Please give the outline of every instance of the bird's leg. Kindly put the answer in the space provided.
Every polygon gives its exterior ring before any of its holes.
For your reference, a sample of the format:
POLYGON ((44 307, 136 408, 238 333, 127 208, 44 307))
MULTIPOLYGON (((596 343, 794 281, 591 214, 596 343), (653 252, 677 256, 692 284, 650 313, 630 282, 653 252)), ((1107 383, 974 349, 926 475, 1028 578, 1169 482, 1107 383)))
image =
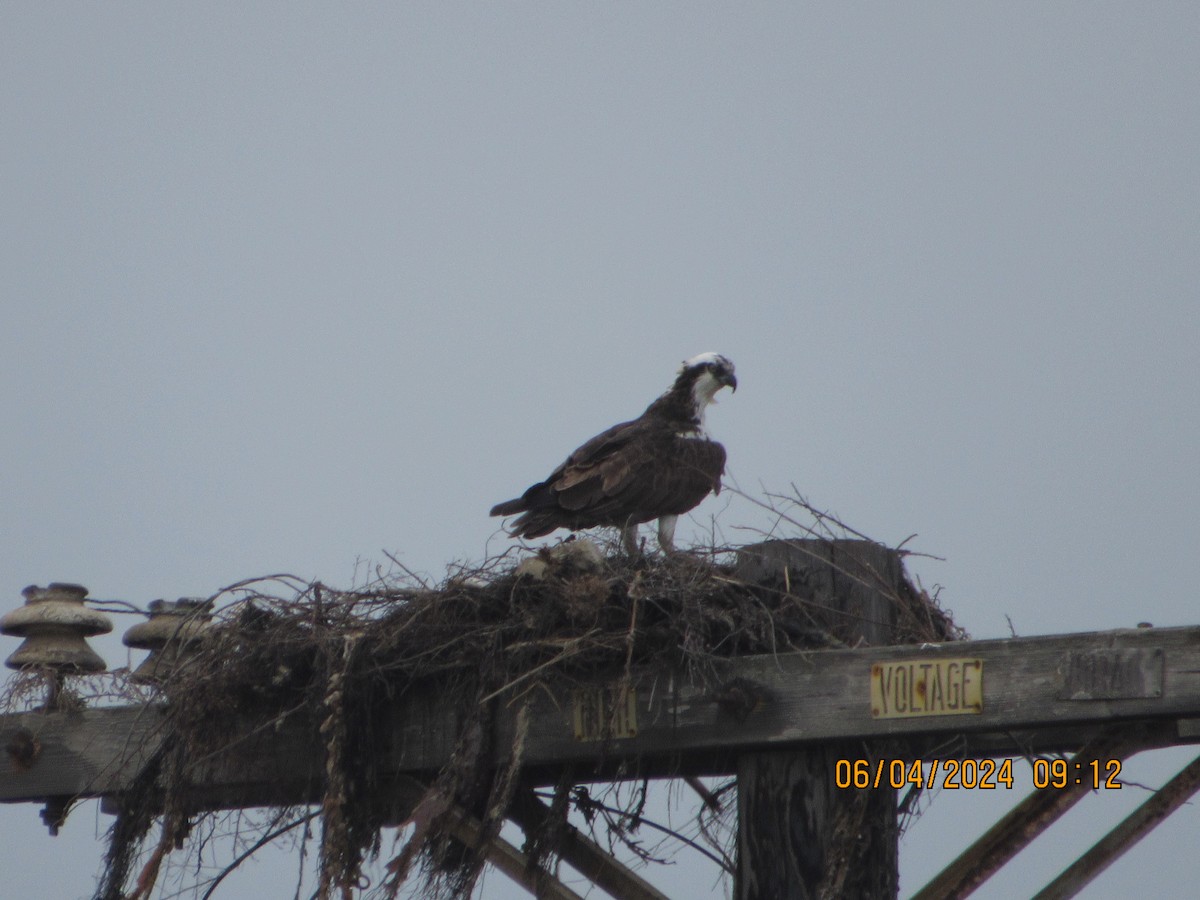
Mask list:
POLYGON ((634 558, 640 555, 637 533, 637 524, 631 521, 625 524, 621 529, 621 537, 622 545, 629 556, 634 558))
POLYGON ((673 542, 673 537, 677 520, 677 515, 667 515, 659 518, 657 527, 659 545, 664 553, 670 555, 675 553, 675 548, 673 542))

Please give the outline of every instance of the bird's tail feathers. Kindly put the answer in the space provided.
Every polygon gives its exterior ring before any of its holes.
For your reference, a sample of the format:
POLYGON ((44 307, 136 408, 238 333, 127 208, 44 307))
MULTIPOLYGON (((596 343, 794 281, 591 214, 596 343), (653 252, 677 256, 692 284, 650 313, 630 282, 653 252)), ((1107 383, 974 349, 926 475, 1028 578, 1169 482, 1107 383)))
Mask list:
POLYGON ((525 497, 520 497, 494 505, 489 514, 491 516, 506 516, 526 511, 528 507, 525 497))

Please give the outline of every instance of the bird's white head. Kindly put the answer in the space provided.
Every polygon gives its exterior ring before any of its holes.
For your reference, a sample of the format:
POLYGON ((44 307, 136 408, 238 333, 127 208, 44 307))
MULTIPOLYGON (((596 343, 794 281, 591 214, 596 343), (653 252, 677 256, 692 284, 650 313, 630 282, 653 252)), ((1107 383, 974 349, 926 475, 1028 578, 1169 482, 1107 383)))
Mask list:
POLYGON ((713 352, 705 352, 686 360, 682 363, 677 381, 687 379, 691 381, 692 400, 698 417, 703 422, 705 408, 711 403, 715 403, 714 396, 722 387, 729 387, 732 391, 736 391, 737 383, 734 364, 726 356, 713 352))

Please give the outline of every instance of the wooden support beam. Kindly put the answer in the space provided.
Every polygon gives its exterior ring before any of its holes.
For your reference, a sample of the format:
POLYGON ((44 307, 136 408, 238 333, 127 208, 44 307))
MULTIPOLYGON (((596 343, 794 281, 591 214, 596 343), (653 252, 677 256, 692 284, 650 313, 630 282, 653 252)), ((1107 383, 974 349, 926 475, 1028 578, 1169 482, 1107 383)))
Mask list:
MULTIPOLYGON (((617 861, 610 852, 569 824, 562 822, 562 840, 557 849, 561 859, 609 894, 622 900, 669 900, 669 898, 635 872, 617 861)), ((550 812, 533 792, 532 787, 519 790, 509 811, 509 818, 528 834, 538 830, 548 819, 550 812)))
POLYGON ((1035 896, 1034 900, 1066 900, 1075 896, 1097 876, 1196 793, 1200 786, 1200 757, 1198 757, 1147 800, 1045 888, 1035 896))
MULTIPOLYGON (((598 697, 605 685, 534 694, 524 757, 529 776, 549 783, 557 767, 570 762, 584 767, 582 777, 611 775, 623 764, 640 775, 733 774, 738 756, 750 750, 789 750, 826 741, 896 740, 896 755, 953 757, 1010 755, 1075 750, 1096 730, 1117 723, 1141 723, 1152 735, 1142 746, 1200 742, 1200 626, 912 646, 831 650, 748 657, 723 661, 716 666, 717 682, 747 692, 752 709, 731 706, 728 695, 669 671, 635 672, 636 733, 622 737, 576 734, 573 711, 581 697, 598 697), (925 663, 948 658, 975 658, 983 665, 983 709, 979 714, 882 718, 871 715, 871 668, 878 664, 925 663), (1141 661, 1151 660, 1151 683, 1140 681, 1141 661)), ((35 712, 0 716, 0 791, 0 802, 38 801, 51 796, 98 796, 122 792, 156 748, 164 727, 162 713, 154 707, 124 707, 65 713, 35 712)), ((318 795, 324 766, 316 722, 295 715, 277 723, 247 723, 245 739, 232 744, 223 764, 215 760, 210 780, 203 787, 212 806, 241 805, 245 796, 262 805, 307 802, 318 795)), ((402 697, 392 709, 392 731, 381 770, 424 775, 439 770, 452 752, 458 718, 431 693, 402 697)), ((512 746, 514 716, 504 707, 497 713, 497 747, 512 746)))
MULTIPOLYGON (((554 900, 583 900, 582 896, 548 873, 538 873, 531 867, 527 855, 498 835, 484 842, 482 822, 457 805, 450 807, 448 825, 449 831, 456 841, 471 849, 480 851, 488 862, 536 897, 554 900)), ((397 780, 396 789, 397 800, 410 810, 420 803, 427 786, 411 777, 404 776, 397 780)))
MULTIPOLYGON (((1079 742, 1051 746, 1037 743, 1035 731, 1079 733, 1079 726, 1099 727, 1122 721, 1194 717, 1200 714, 1200 627, 1173 629, 1135 629, 1057 636, 896 647, 875 647, 755 656, 717 662, 713 665, 715 686, 694 684, 676 672, 650 671, 635 673, 636 735, 600 741, 578 740, 571 725, 572 695, 540 692, 534 697, 525 759, 531 765, 639 758, 645 764, 656 759, 701 759, 753 749, 789 749, 808 743, 886 738, 967 740, 987 734, 988 755, 1078 749, 1079 742), (910 671, 964 657, 980 661, 983 674, 983 707, 977 714, 885 718, 872 714, 871 679, 874 665, 907 666, 910 671), (752 707, 743 714, 730 694, 742 695, 752 707), (1004 734, 1023 733, 1005 747, 1004 734), (1152 674, 1143 680, 1143 661, 1152 674)), ((422 728, 425 720, 418 716, 407 719, 408 732, 397 739, 405 764, 431 763, 429 732, 422 728)), ((512 727, 501 716, 499 746, 507 746, 512 727)))

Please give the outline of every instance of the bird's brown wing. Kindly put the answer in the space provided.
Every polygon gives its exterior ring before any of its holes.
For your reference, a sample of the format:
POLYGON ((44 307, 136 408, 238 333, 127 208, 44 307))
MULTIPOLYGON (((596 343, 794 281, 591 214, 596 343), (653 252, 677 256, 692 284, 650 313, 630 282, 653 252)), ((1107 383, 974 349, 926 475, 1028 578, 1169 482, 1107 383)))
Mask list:
POLYGON ((594 524, 620 524, 626 522, 644 522, 661 516, 682 514, 693 508, 710 492, 718 492, 725 461, 725 450, 720 444, 706 439, 685 438, 665 430, 643 429, 619 442, 608 441, 584 454, 574 455, 548 483, 563 510, 587 514, 594 524))
POLYGON ((562 509, 572 512, 590 511, 602 519, 607 518, 606 511, 613 501, 636 487, 639 451, 639 439, 643 438, 647 430, 641 421, 635 420, 617 425, 591 439, 571 454, 566 461, 555 470, 545 483, 562 509))
POLYGON ((618 424, 581 445, 544 481, 530 487, 520 498, 495 506, 492 515, 523 514, 513 523, 512 534, 536 538, 561 527, 574 529, 645 522, 661 516, 683 514, 698 504, 709 492, 718 490, 726 453, 721 445, 705 439, 679 437, 672 428, 644 419, 618 424))

